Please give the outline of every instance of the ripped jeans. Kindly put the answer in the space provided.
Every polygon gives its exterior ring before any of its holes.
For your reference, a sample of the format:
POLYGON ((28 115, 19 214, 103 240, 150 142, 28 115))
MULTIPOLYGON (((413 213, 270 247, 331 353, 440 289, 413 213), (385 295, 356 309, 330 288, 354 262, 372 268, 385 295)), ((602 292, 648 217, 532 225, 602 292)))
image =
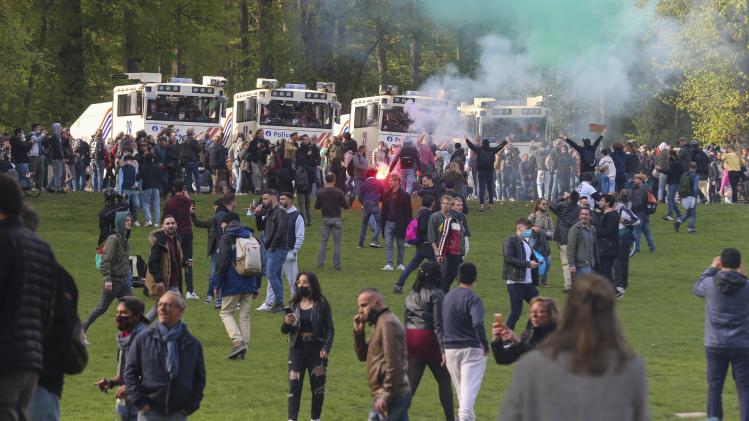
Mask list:
POLYGON ((288 361, 289 383, 288 406, 288 420, 297 421, 303 387, 305 374, 309 373, 309 380, 312 392, 311 414, 310 419, 315 420, 320 419, 324 400, 327 366, 328 360, 319 358, 323 344, 315 339, 309 342, 299 334, 296 343, 289 347, 288 361))

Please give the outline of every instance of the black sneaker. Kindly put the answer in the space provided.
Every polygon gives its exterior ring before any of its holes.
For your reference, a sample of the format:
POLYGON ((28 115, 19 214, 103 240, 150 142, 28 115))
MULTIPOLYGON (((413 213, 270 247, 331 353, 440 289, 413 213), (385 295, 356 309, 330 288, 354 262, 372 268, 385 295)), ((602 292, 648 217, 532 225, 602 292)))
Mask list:
POLYGON ((282 312, 284 311, 284 307, 283 304, 277 304, 273 306, 270 311, 272 313, 277 313, 282 312))
POLYGON ((625 289, 621 287, 617 287, 616 290, 616 295, 615 299, 618 300, 624 297, 626 291, 625 289))
POLYGON ((379 242, 375 241, 372 242, 368 245, 373 248, 381 248, 383 247, 379 242))
POLYGON ((683 223, 678 219, 674 221, 673 225, 676 232, 679 232, 680 226, 683 223))
POLYGON ((358 248, 360 249, 364 247, 365 246, 361 243, 359 243, 357 247, 358 248))
POLYGON ((398 285, 396 285, 393 289, 393 293, 396 294, 401 294, 402 292, 402 287, 398 285))
POLYGON ((227 356, 226 359, 236 359, 240 357, 240 354, 242 357, 247 350, 247 346, 243 343, 242 343, 238 345, 237 345, 232 348, 230 352, 227 356))
POLYGON ((665 216, 662 219, 666 221, 674 221, 674 218, 671 216, 667 216, 669 215, 665 216))

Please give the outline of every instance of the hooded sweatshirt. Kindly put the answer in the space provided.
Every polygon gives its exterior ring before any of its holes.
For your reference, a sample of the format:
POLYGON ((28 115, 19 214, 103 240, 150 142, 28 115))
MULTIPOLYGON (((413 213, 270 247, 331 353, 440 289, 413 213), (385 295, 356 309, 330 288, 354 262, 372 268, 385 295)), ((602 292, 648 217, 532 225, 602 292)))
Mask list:
POLYGON ((61 135, 60 137, 61 129, 61 123, 55 123, 51 125, 52 129, 52 135, 48 137, 49 142, 48 147, 49 159, 54 160, 63 159, 63 153, 61 135))
POLYGON ((219 247, 216 262, 216 269, 213 280, 217 288, 221 290, 224 296, 228 296, 246 293, 251 293, 256 294, 260 286, 260 277, 256 276, 248 277, 239 275, 235 269, 236 255, 236 238, 251 238, 252 231, 243 225, 238 221, 231 221, 226 228, 219 243, 219 247))
POLYGON ((694 287, 693 292, 696 296, 705 298, 705 314, 704 343, 705 347, 730 348, 749 348, 749 290, 746 276, 734 271, 723 271, 710 267, 704 271, 694 287))
POLYGON ((129 212, 122 211, 115 214, 115 230, 109 234, 104 243, 100 269, 102 276, 103 282, 122 282, 126 280, 128 275, 128 270, 130 266, 128 240, 130 231, 125 229, 125 219, 129 214, 129 212))

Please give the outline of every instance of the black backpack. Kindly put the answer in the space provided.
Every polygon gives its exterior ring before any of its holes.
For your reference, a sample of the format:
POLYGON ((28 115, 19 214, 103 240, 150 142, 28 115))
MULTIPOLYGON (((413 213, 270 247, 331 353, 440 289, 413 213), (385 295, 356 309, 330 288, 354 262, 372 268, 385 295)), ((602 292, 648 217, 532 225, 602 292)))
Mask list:
POLYGON ((58 272, 60 276, 57 287, 54 308, 54 313, 49 335, 54 338, 54 344, 58 351, 62 369, 65 374, 78 374, 84 370, 88 361, 88 356, 81 321, 77 314, 78 292, 75 282, 69 273, 59 265, 58 272))
POLYGON ((295 187, 297 191, 306 192, 309 186, 309 178, 307 172, 305 168, 300 166, 296 170, 294 174, 294 181, 295 187))

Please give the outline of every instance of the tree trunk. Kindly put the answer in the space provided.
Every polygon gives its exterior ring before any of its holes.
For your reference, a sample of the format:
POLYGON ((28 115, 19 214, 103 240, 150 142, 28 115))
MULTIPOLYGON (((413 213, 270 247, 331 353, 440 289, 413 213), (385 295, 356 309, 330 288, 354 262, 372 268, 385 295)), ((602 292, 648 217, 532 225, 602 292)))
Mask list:
POLYGON ((465 54, 464 50, 465 46, 464 32, 462 29, 458 29, 456 36, 457 41, 456 44, 456 57, 455 55, 456 62, 460 71, 463 72, 464 70, 463 58, 465 54))
POLYGON ((380 85, 387 83, 387 66, 385 46, 385 36, 384 23, 379 19, 375 19, 376 53, 378 72, 378 80, 380 85))
POLYGON ((411 71, 411 76, 412 84, 413 88, 417 88, 421 83, 420 71, 421 61, 421 41, 417 34, 413 34, 410 45, 410 53, 409 55, 411 71))
POLYGON ((124 62, 125 72, 138 72, 138 61, 136 51, 136 37, 135 14, 128 6, 128 2, 123 2, 123 21, 124 43, 124 62))
MULTIPOLYGON (((175 38, 174 59, 172 66, 172 72, 173 76, 182 77, 186 77, 186 66, 184 60, 182 49, 179 44, 179 37, 175 38)), ((175 10, 175 25, 178 30, 182 29, 181 28, 182 18, 182 6, 178 4, 175 10)))
POLYGON ((334 69, 333 62, 333 56, 335 31, 334 22, 341 26, 341 22, 333 9, 334 5, 332 0, 320 0, 321 7, 320 20, 321 24, 317 26, 316 34, 318 35, 318 43, 317 66, 318 74, 328 80, 333 80, 333 73, 334 69))
POLYGON ((269 78, 273 77, 272 48, 273 31, 272 12, 273 0, 258 0, 258 29, 259 49, 258 58, 260 63, 259 68, 259 76, 265 78, 269 78))
POLYGON ((67 107, 63 107, 60 112, 60 118, 64 121, 69 120, 82 111, 85 94, 85 67, 82 24, 83 16, 81 5, 81 0, 65 0, 64 5, 66 25, 60 29, 64 32, 63 44, 59 54, 60 64, 59 71, 61 82, 62 92, 69 102, 67 107))
MULTIPOLYGON (((29 76, 27 82, 27 88, 23 98, 23 105, 22 118, 23 122, 28 123, 28 120, 31 103, 36 83, 36 78, 41 69, 38 61, 34 60, 31 66, 29 76)), ((40 50, 46 46, 49 26, 48 15, 46 12, 52 6, 53 0, 49 0, 44 2, 42 11, 40 12, 41 16, 41 23, 39 31, 39 36, 36 44, 40 50)))
POLYGON ((249 72, 251 63, 250 58, 249 35, 249 11, 248 0, 240 0, 239 4, 240 10, 240 20, 239 24, 241 57, 240 74, 244 76, 249 72))
POLYGON ((300 20, 300 34, 304 47, 304 57, 305 69, 307 73, 315 74, 317 70, 317 58, 318 54, 316 46, 317 29, 316 20, 317 9, 314 0, 299 0, 300 20))

